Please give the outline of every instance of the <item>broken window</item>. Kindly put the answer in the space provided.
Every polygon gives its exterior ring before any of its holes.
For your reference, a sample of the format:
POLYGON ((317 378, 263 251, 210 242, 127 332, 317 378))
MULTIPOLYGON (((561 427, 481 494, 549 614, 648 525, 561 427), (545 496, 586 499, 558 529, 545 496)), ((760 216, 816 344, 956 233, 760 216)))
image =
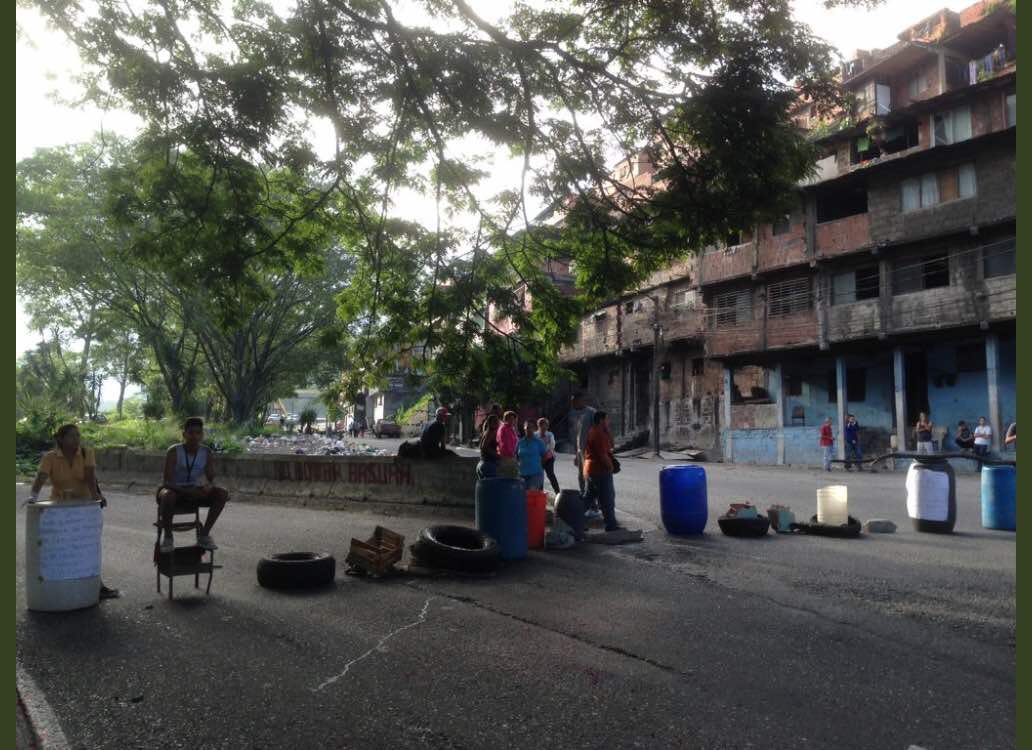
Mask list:
POLYGON ((714 300, 715 312, 715 325, 720 328, 727 327, 732 327, 751 320, 752 316, 752 297, 751 290, 746 289, 717 295, 714 300))
POLYGON ((802 396, 802 379, 800 375, 796 374, 788 374, 786 381, 786 391, 788 396, 802 396))
POLYGON ((774 317, 786 316, 793 313, 807 310, 811 308, 812 298, 811 282, 809 277, 800 278, 768 285, 768 294, 769 316, 774 317))
POLYGON ((1016 274, 1015 255, 1015 239, 1011 238, 1000 242, 982 247, 983 272, 984 278, 990 278, 1016 274))
POLYGON ((942 252, 916 259, 910 258, 899 260, 893 270, 893 294, 898 295, 941 287, 950 286, 949 259, 947 252, 942 252))
POLYGON ((848 402, 862 402, 866 400, 866 368, 854 368, 847 370, 846 397, 848 402))
POLYGON ((880 273, 878 265, 874 264, 851 270, 838 273, 832 276, 832 305, 848 304, 857 301, 878 298, 880 293, 880 273))
POLYGON ((867 191, 865 185, 852 185, 829 187, 818 191, 816 199, 817 209, 817 222, 822 223, 836 220, 854 215, 866 213, 868 209, 867 191))

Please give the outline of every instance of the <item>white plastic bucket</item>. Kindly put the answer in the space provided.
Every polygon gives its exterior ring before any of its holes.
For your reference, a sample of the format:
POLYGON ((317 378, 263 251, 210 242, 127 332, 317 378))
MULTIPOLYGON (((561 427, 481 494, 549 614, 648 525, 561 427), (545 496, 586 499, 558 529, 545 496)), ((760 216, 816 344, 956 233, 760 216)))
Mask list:
POLYGON ((848 523, 848 491, 846 485, 832 485, 817 489, 817 520, 819 524, 834 526, 844 525, 848 523))
POLYGON ((26 505, 25 550, 26 572, 26 596, 28 609, 38 611, 67 611, 93 606, 99 603, 101 551, 102 512, 98 501, 88 500, 65 502, 41 501, 26 505))

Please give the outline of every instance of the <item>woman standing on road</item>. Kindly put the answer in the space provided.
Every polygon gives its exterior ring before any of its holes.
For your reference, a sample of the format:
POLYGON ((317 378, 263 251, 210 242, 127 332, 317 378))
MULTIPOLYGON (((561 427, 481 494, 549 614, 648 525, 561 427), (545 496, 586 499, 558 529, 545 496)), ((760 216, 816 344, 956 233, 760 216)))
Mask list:
POLYGON ((515 427, 517 416, 514 411, 506 411, 496 433, 497 450, 499 458, 498 467, 500 476, 512 478, 519 478, 517 459, 517 449, 519 438, 515 427))
POLYGON ((583 469, 586 482, 586 497, 597 500, 603 515, 606 531, 620 530, 615 515, 615 489, 613 480, 614 472, 613 452, 614 444, 609 430, 607 413, 603 411, 596 411, 592 419, 593 425, 589 431, 584 449, 584 462, 583 469))
POLYGON ((555 494, 558 495, 560 491, 560 487, 554 471, 556 440, 554 434, 548 429, 550 425, 547 418, 542 417, 537 421, 538 429, 537 437, 544 443, 546 449, 546 453, 543 459, 543 469, 555 494))
POLYGON ((495 478, 498 474, 497 432, 499 425, 499 417, 494 414, 490 414, 482 425, 482 433, 479 443, 480 461, 477 467, 477 479, 495 478))
MULTIPOLYGON (((88 498, 100 503, 101 507, 106 507, 107 501, 100 492, 95 471, 96 464, 94 451, 82 445, 79 429, 75 424, 65 424, 58 429, 54 436, 55 448, 45 454, 42 458, 36 478, 31 489, 30 502, 36 502, 43 487, 49 479, 51 486, 50 500, 56 503, 84 500, 88 498)), ((100 599, 116 598, 120 596, 118 590, 109 588, 101 582, 100 599)))

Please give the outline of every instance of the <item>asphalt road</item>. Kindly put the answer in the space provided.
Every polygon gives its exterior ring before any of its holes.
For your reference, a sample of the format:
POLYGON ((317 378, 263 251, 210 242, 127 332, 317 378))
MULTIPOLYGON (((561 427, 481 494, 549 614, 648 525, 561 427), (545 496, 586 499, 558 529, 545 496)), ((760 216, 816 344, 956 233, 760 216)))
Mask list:
MULTIPOLYGON (((980 529, 975 477, 959 478, 958 533, 948 537, 916 533, 906 524, 901 474, 835 475, 849 485, 851 514, 896 520, 898 533, 846 541, 782 535, 745 541, 720 536, 714 518, 731 500, 778 501, 808 515, 815 510, 815 488, 828 482, 825 473, 707 465, 711 516, 705 537, 675 540, 658 529, 657 463, 628 459, 616 483, 622 523, 647 530, 643 544, 538 553, 488 579, 434 579, 403 577, 381 583, 339 574, 335 587, 318 593, 284 594, 258 588, 254 568, 265 552, 322 549, 344 559, 349 541, 381 522, 411 538, 430 520, 233 503, 216 529, 221 564, 209 598, 180 580, 175 602, 157 596, 151 562, 153 498, 109 493, 104 542, 104 579, 123 590, 124 598, 76 613, 44 614, 24 610, 23 512, 18 513, 18 654, 76 748, 542 748, 900 748, 1013 748, 1014 716, 1014 534, 980 529)), ((559 480, 573 485, 572 465, 564 458, 559 480)))

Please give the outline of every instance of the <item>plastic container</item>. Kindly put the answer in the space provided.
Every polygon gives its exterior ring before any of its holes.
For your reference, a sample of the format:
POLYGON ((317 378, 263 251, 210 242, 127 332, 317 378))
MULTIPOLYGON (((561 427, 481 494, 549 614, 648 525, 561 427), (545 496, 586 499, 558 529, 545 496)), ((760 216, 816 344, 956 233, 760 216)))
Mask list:
POLYGON ((817 522, 822 525, 835 526, 840 526, 848 523, 848 488, 844 485, 830 485, 817 489, 817 522))
POLYGON ((543 549, 545 536, 547 493, 540 490, 527 490, 526 495, 528 522, 528 549, 543 549))
POLYGON ((98 501, 88 500, 62 502, 42 501, 26 505, 25 548, 25 580, 27 607, 31 610, 52 612, 69 611, 98 605, 101 582, 100 576, 102 517, 98 501))
POLYGON ((522 480, 503 477, 478 480, 475 493, 475 504, 476 526, 478 530, 492 537, 498 542, 501 560, 524 559, 528 550, 528 505, 525 489, 522 480))
POLYGON ((661 511, 662 522, 668 533, 676 535, 694 535, 703 533, 706 525, 708 513, 707 485, 704 467, 690 465, 662 467, 659 476, 661 511))
POLYGON ((981 472, 981 507, 983 528, 1016 531, 1016 468, 1011 466, 983 466, 981 472))
POLYGON ((946 460, 917 460, 909 468, 906 476, 907 506, 908 516, 912 519, 915 530, 930 533, 952 533, 956 519, 956 485, 954 471, 946 460))
POLYGON ((585 522, 585 509, 582 496, 579 491, 571 489, 561 490, 556 500, 554 509, 555 517, 559 518, 570 526, 576 539, 580 540, 584 538, 585 522))

